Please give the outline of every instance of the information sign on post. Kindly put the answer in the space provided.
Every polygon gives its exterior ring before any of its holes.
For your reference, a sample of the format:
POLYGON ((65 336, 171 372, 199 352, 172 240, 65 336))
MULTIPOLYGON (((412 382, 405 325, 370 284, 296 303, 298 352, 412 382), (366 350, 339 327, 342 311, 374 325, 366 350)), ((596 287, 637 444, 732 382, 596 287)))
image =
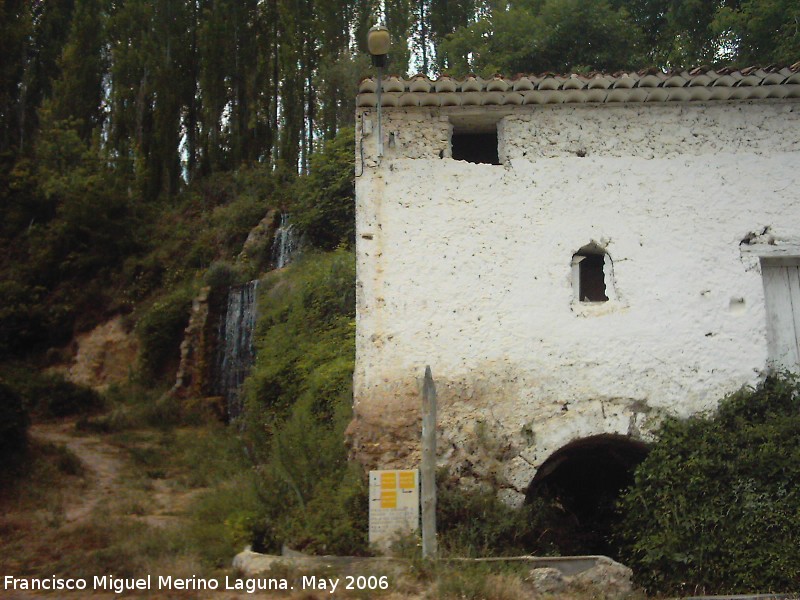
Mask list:
POLYGON ((385 550, 398 535, 417 531, 419 526, 419 471, 415 470, 372 470, 369 475, 369 542, 385 550))

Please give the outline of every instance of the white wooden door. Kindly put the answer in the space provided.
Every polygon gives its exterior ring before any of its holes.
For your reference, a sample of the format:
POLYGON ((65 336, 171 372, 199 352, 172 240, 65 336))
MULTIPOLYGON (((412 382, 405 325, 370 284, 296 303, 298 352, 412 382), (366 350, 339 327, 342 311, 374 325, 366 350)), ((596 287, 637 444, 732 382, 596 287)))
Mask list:
POLYGON ((770 366, 776 369, 800 370, 800 259, 781 259, 774 261, 763 260, 762 265, 762 273, 765 292, 767 319, 768 349, 770 366))

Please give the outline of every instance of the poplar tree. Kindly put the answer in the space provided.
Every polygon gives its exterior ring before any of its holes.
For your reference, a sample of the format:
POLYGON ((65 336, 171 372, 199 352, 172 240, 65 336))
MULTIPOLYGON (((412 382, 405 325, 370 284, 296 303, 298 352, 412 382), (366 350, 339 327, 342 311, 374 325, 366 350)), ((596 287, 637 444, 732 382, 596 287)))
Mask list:
POLYGON ((129 175, 135 175, 140 182, 146 181, 147 156, 150 150, 152 125, 152 81, 154 76, 152 61, 152 38, 150 34, 153 15, 153 4, 146 0, 128 0, 113 5, 109 19, 110 77, 110 95, 108 141, 112 157, 116 159, 122 172, 129 175))
POLYGON ((104 0, 77 0, 68 38, 59 61, 60 73, 53 86, 52 98, 47 107, 51 111, 50 118, 56 121, 64 121, 74 119, 80 139, 89 144, 93 132, 103 124, 103 82, 107 69, 107 58, 105 50, 107 13, 104 0))
POLYGON ((442 45, 449 35, 454 34, 460 27, 466 27, 476 19, 477 6, 475 0, 430 0, 430 34, 435 50, 435 70, 440 73, 445 72, 455 64, 455 60, 450 59, 442 45))
POLYGON ((416 38, 415 0, 386 0, 385 4, 386 16, 385 26, 389 29, 392 40, 392 44, 389 56, 389 63, 388 68, 389 72, 404 76, 414 68, 410 64, 411 54, 406 40, 416 38))
POLYGON ((54 79, 58 76, 59 68, 58 63, 67 34, 69 30, 74 0, 65 0, 61 2, 38 2, 34 0, 4 0, 0 5, 0 46, 3 50, 0 69, 0 118, 2 130, 1 148, 14 148, 22 153, 31 147, 31 143, 38 126, 38 111, 43 100, 50 96, 54 79))
POLYGON ((22 0, 0 0, 0 54, 3 58, 0 62, 0 153, 7 152, 19 145, 19 116, 20 88, 27 61, 32 25, 27 3, 22 0))

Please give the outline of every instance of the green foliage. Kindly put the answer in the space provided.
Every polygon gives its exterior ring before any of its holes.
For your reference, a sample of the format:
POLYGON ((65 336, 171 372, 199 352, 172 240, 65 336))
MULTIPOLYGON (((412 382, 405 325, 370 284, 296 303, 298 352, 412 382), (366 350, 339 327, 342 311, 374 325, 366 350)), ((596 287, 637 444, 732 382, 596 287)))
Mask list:
POLYGON ((542 503, 529 503, 517 509, 509 507, 498 499, 494 490, 484 490, 479 488, 465 489, 454 480, 448 477, 446 472, 440 472, 437 477, 437 526, 440 548, 446 554, 471 557, 488 556, 506 556, 528 554, 551 554, 555 549, 541 540, 547 528, 548 508, 542 503))
POLYGON ((722 401, 716 415, 708 418, 694 417, 687 420, 669 420, 661 427, 657 443, 637 470, 635 485, 622 497, 622 539, 627 548, 625 559, 648 590, 666 593, 701 590, 707 593, 765 592, 793 591, 800 580, 800 493, 795 483, 800 480, 800 385, 794 376, 771 377, 755 389, 744 390, 722 401))
POLYGON ((513 3, 485 3, 471 23, 460 22, 458 27, 437 39, 436 54, 446 59, 440 65, 450 73, 460 75, 472 71, 488 76, 498 72, 506 74, 552 71, 559 72, 600 70, 610 72, 622 69, 639 69, 651 66, 674 69, 685 69, 702 65, 735 64, 742 66, 794 63, 800 51, 799 8, 790 0, 749 0, 745 2, 694 0, 632 0, 624 2, 617 0, 527 0, 513 3))
MULTIPOLYGON (((289 546, 311 554, 365 555, 369 553, 366 519, 368 512, 368 491, 364 475, 360 467, 353 465, 344 466, 340 464, 327 471, 317 467, 313 469, 321 479, 316 482, 307 502, 295 505, 293 509, 276 520, 276 527, 273 536, 276 540, 284 540, 289 546)), ((344 453, 339 449, 335 449, 341 463, 344 459, 344 453)), ((343 445, 340 437, 339 446, 343 445)))
POLYGON ((720 40, 713 30, 712 23, 717 12, 723 9, 727 2, 716 0, 683 0, 679 3, 668 0, 635 0, 625 3, 645 37, 645 46, 650 64, 663 68, 680 69, 688 69, 705 64, 713 64, 719 62, 720 40))
MULTIPOLYGON (((221 271, 227 263, 234 270, 233 264, 250 230, 258 224, 271 207, 285 203, 294 178, 258 166, 226 174, 218 174, 196 182, 176 198, 174 204, 148 209, 153 213, 147 218, 151 223, 148 233, 150 240, 146 252, 131 256, 124 265, 120 277, 127 303, 134 306, 162 288, 179 285, 215 263, 220 263, 208 277, 225 279, 226 275, 221 271)), ((242 269, 237 265, 235 280, 255 275, 267 265, 269 256, 258 256, 242 269)))
POLYGON ((264 283, 257 336, 258 353, 253 371, 246 384, 248 409, 260 422, 258 428, 269 432, 273 424, 287 417, 292 405, 305 397, 309 407, 322 416, 331 417, 333 406, 351 393, 350 384, 354 358, 354 262, 352 254, 341 249, 326 255, 308 254, 288 272, 273 272, 264 283))
POLYGON ((48 419, 79 415, 88 415, 96 412, 103 407, 103 400, 99 394, 90 388, 68 381, 60 374, 42 372, 24 365, 5 365, 3 371, 3 379, 22 400, 25 410, 38 417, 48 419))
POLYGON ((204 562, 218 568, 228 567, 232 556, 254 542, 254 530, 263 519, 263 505, 257 481, 245 470, 241 474, 200 497, 191 507, 192 521, 189 532, 189 537, 197 548, 201 549, 204 562))
POLYGON ((204 562, 215 567, 226 567, 234 554, 257 542, 257 536, 265 521, 264 497, 269 497, 272 491, 264 489, 242 450, 241 441, 228 430, 221 426, 207 430, 193 431, 180 435, 171 447, 180 449, 178 458, 186 468, 186 483, 192 487, 210 487, 209 491, 200 495, 191 507, 191 523, 188 535, 196 547, 200 549, 204 562))
MULTIPOLYGON (((319 121, 324 131, 324 138, 328 140, 333 139, 339 131, 347 127, 352 128, 353 120, 352 104, 343 101, 343 99, 356 97, 358 82, 365 76, 370 73, 369 58, 366 54, 353 54, 349 50, 332 55, 324 55, 321 60, 318 73, 318 84, 319 97, 322 104, 319 121)), ((406 69, 397 69, 402 73, 406 69)))
POLYGON ((0 473, 16 465, 24 454, 27 444, 27 430, 29 423, 28 415, 23 404, 23 399, 14 389, 0 380, 0 473))
POLYGON ((212 291, 223 290, 235 285, 242 283, 242 276, 238 269, 230 263, 225 261, 216 261, 210 266, 205 275, 205 283, 210 287, 212 291))
POLYGON ((272 273, 265 283, 257 335, 258 354, 253 372, 246 383, 246 432, 250 445, 261 461, 262 487, 270 492, 264 499, 265 520, 259 523, 258 547, 274 551, 284 544, 311 552, 361 554, 367 552, 365 519, 366 495, 363 473, 348 465, 343 436, 351 415, 354 350, 354 263, 352 254, 341 249, 325 255, 308 255, 288 269, 272 273))
MULTIPOLYGON (((124 384, 113 384, 104 393, 103 398, 108 410, 101 414, 88 416, 79 420, 76 425, 78 429, 103 433, 116 433, 143 428, 151 428, 167 430, 180 424, 185 424, 190 421, 182 409, 180 401, 170 394, 165 394, 137 376, 124 384)), ((197 413, 190 415, 196 419, 209 416, 198 410, 197 413)))
POLYGON ((105 269, 116 266, 136 248, 137 219, 130 211, 130 203, 123 189, 126 182, 103 164, 98 150, 84 143, 78 135, 76 121, 52 121, 46 115, 45 120, 46 127, 37 143, 37 171, 36 176, 40 194, 51 201, 55 207, 55 217, 45 227, 34 229, 31 238, 31 258, 38 272, 45 274, 44 282, 52 284, 62 279, 88 279, 105 269))
POLYGON ((42 116, 44 127, 38 138, 33 162, 19 162, 13 173, 10 214, 12 223, 17 222, 17 228, 7 231, 7 242, 12 249, 0 266, 0 275, 12 298, 0 317, 0 351, 21 353, 44 346, 64 344, 76 329, 92 325, 105 316, 104 309, 108 303, 108 286, 114 272, 130 254, 138 249, 141 222, 124 190, 126 181, 104 163, 97 148, 81 140, 74 121, 54 121, 48 112, 42 116), (23 220, 26 228, 19 232, 23 220))
POLYGON ((43 377, 30 386, 27 392, 31 396, 38 398, 34 410, 43 416, 59 418, 68 416, 83 415, 95 412, 103 406, 103 402, 99 394, 90 388, 73 383, 58 375, 49 375, 43 377))
POLYGON ((139 365, 141 373, 145 378, 157 379, 175 371, 180 355, 179 347, 189 319, 194 289, 190 286, 182 286, 155 301, 139 319, 136 326, 136 332, 140 342, 139 365))
POLYGON ((103 9, 104 0, 76 0, 70 31, 62 53, 59 58, 60 76, 54 81, 52 98, 45 102, 55 113, 58 119, 77 119, 80 123, 78 131, 84 141, 90 140, 94 129, 100 125, 103 119, 103 78, 107 67, 103 49, 105 37, 105 23, 106 13, 103 9))
POLYGON ((720 8, 712 25, 716 33, 727 45, 724 49, 727 58, 743 66, 770 64, 794 64, 800 55, 800 5, 792 0, 746 0, 731 6, 724 6, 720 8))
MULTIPOLYGON (((8 250, 5 261, 0 262, 0 288, 6 301, 0 309, 0 355, 20 354, 65 344, 76 330, 87 330, 113 313, 130 312, 164 294, 164 289, 183 287, 214 262, 220 263, 209 274, 214 285, 255 276, 269 264, 269 246, 250 254, 246 263, 239 261, 235 270, 224 273, 224 264, 233 265, 250 230, 262 220, 271 206, 287 205, 296 176, 262 167, 244 168, 233 174, 219 174, 192 185, 170 205, 144 204, 130 194, 131 180, 101 160, 99 150, 81 140, 75 121, 54 121, 45 114, 46 127, 38 141, 35 161, 21 161, 6 176, 12 186, 9 209, 8 250), (17 231, 24 224, 24 234, 17 231)), ((147 377, 157 376, 159 355, 145 365, 147 377)), ((150 315, 145 315, 144 329, 149 328, 150 315)))
POLYGON ((59 345, 65 342, 77 327, 93 324, 104 316, 103 311, 108 302, 105 292, 112 274, 130 254, 139 248, 140 221, 124 191, 126 181, 101 161, 98 149, 81 140, 74 121, 55 121, 46 112, 42 118, 44 127, 37 140, 34 161, 20 161, 10 175, 9 221, 17 226, 4 230, 8 251, 0 266, 0 279, 10 300, 0 312, 0 352, 22 353, 46 345, 59 345))
POLYGON ((4 301, 0 307, 0 356, 7 356, 22 352, 27 348, 40 345, 51 334, 52 328, 47 326, 51 324, 51 316, 42 301, 42 289, 9 279, 5 281, 0 281, 0 297, 4 297, 4 301))
POLYGON ((314 246, 326 250, 331 250, 341 243, 352 245, 354 241, 355 216, 354 159, 355 145, 353 128, 348 128, 340 131, 334 139, 326 143, 322 151, 311 158, 311 172, 297 181, 298 195, 297 206, 293 214, 293 220, 304 233, 308 242, 314 246))
POLYGON ((509 5, 503 9, 491 11, 470 26, 460 28, 441 44, 442 51, 451 59, 451 72, 460 75, 475 71, 487 77, 497 73, 513 74, 552 71, 563 73, 574 71, 611 71, 641 67, 642 59, 638 51, 641 41, 640 31, 625 8, 614 6, 605 0, 546 0, 542 2, 526 2, 509 5))
POLYGON ((65 39, 69 32, 73 2, 62 2, 42 4, 9 0, 0 4, 0 53, 4 58, 0 67, 0 153, 12 149, 24 151, 36 133, 38 123, 37 111, 43 98, 50 96, 53 81, 59 74, 58 58, 61 54, 65 39))

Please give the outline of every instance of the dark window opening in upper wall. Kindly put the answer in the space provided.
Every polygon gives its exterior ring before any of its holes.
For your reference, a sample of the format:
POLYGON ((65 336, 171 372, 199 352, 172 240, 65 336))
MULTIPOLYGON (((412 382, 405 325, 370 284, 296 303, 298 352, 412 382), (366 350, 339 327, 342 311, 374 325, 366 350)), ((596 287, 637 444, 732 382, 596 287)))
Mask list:
POLYGON ((608 301, 608 297, 606 293, 605 276, 604 268, 605 264, 605 254, 600 254, 579 252, 577 256, 581 257, 579 264, 579 300, 583 302, 603 302, 608 301))
POLYGON ((475 132, 465 132, 454 129, 451 140, 452 157, 453 159, 476 163, 499 165, 498 140, 496 126, 494 131, 477 133, 475 132))

